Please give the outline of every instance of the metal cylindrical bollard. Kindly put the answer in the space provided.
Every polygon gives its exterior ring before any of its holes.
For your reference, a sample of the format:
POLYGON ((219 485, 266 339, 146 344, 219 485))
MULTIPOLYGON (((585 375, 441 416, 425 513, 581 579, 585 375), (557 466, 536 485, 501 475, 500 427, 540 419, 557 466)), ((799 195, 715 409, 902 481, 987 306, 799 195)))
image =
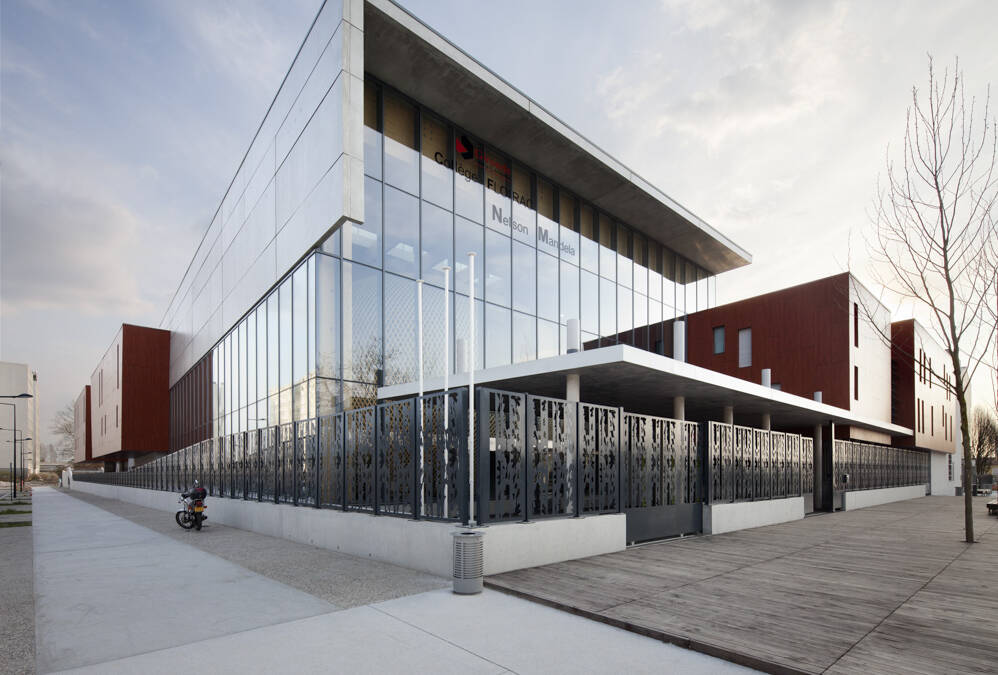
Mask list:
POLYGON ((454 542, 453 551, 453 592, 459 594, 474 594, 481 593, 483 589, 483 573, 484 569, 483 552, 483 533, 462 530, 453 533, 454 542))

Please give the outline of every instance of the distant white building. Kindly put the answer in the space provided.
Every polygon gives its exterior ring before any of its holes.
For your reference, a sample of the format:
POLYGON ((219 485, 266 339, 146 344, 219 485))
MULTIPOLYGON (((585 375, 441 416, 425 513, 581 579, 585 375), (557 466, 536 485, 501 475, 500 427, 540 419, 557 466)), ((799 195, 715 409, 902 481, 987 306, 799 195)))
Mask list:
MULTIPOLYGON (((16 408, 16 417, 17 439, 24 439, 23 444, 19 440, 16 444, 19 454, 17 458, 17 467, 26 466, 30 472, 37 472, 39 460, 37 449, 39 440, 37 373, 26 364, 0 362, 0 396, 14 396, 24 393, 30 394, 33 398, 0 398, 0 404, 12 403, 16 408)), ((14 437, 15 407, 8 405, 0 405, 0 467, 6 469, 14 462, 14 437)))

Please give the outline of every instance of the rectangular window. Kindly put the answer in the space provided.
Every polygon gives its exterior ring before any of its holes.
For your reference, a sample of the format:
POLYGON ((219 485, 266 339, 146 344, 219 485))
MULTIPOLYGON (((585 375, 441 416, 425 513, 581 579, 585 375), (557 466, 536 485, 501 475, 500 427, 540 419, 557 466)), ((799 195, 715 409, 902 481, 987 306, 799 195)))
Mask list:
POLYGON ((934 435, 934 406, 930 405, 929 409, 930 425, 930 435, 934 435))
POLYGON ((713 354, 723 354, 725 350, 725 327, 723 326, 713 327, 713 354))
POLYGON ((393 96, 383 96, 384 156, 384 174, 386 182, 414 195, 419 194, 419 165, 416 143, 417 130, 416 121, 417 117, 415 107, 393 96))
POLYGON ((745 328, 738 331, 738 368, 750 367, 752 364, 752 337, 751 328, 745 328))
POLYGON ((120 356, 120 344, 116 344, 116 388, 120 390, 120 367, 121 363, 120 356))
POLYGON ((853 304, 854 333, 854 346, 858 348, 859 346, 859 317, 858 302, 853 304))
POLYGON ((947 455, 948 463, 948 480, 951 481, 953 480, 953 458, 951 454, 947 455))
POLYGON ((854 366, 854 399, 857 400, 859 399, 859 375, 858 366, 854 366))
POLYGON ((115 427, 118 428, 119 426, 119 407, 120 406, 116 405, 115 410, 115 427))

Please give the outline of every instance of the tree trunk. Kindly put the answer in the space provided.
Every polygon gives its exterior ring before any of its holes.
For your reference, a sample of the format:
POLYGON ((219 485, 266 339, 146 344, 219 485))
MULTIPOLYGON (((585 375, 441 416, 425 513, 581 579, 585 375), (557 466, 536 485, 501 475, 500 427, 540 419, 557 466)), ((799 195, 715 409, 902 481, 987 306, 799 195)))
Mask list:
POLYGON ((973 465, 970 448, 970 433, 963 376, 958 355, 953 355, 955 391, 960 412, 960 423, 963 451, 963 472, 965 531, 965 542, 970 543, 975 543, 973 519, 973 508, 972 479, 973 465))

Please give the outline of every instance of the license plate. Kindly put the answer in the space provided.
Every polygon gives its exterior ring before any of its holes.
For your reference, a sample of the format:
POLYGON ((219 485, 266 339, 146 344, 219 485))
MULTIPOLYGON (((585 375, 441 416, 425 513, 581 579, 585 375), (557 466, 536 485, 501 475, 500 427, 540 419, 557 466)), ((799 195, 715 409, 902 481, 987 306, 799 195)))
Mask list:
POLYGON ((203 512, 205 509, 205 507, 201 506, 195 506, 194 509, 195 512, 203 512))

